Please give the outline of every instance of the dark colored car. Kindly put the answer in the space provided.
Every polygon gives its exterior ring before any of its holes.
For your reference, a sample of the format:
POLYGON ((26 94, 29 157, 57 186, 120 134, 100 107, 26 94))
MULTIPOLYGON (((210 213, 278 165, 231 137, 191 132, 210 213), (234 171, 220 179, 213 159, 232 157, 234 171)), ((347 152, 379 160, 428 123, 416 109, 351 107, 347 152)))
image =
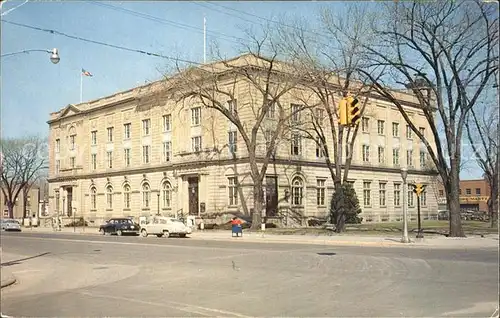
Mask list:
POLYGON ((133 222, 133 220, 129 218, 111 218, 110 220, 106 221, 106 223, 100 226, 99 231, 102 235, 109 234, 115 234, 119 236, 126 234, 138 235, 139 231, 139 226, 133 222))

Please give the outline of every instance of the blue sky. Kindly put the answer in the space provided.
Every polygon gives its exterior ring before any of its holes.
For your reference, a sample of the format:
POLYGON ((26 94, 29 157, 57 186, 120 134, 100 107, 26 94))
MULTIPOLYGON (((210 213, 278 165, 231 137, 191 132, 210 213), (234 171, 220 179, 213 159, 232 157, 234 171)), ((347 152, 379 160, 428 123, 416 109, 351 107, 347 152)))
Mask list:
MULTIPOLYGON (((9 1, 3 4, 2 12, 18 7, 4 15, 1 19, 47 29, 52 29, 68 34, 116 45, 199 62, 203 62, 203 15, 207 21, 207 43, 218 41, 223 55, 230 56, 237 55, 241 48, 238 39, 247 38, 242 29, 250 27, 256 28, 267 19, 276 19, 284 14, 314 20, 320 8, 325 5, 343 9, 343 4, 339 2, 218 2, 212 3, 187 1, 183 2, 135 2, 123 1, 101 2, 104 6, 87 1, 43 2, 30 1, 20 6, 24 1, 9 1), (135 11, 134 15, 104 5, 109 5, 135 11), (145 14, 165 20, 139 17, 138 13, 145 14), (192 28, 180 27, 179 24, 188 25, 192 28)), ((1 127, 3 137, 15 137, 30 134, 47 135, 48 129, 46 122, 50 113, 71 103, 78 104, 80 96, 80 72, 83 67, 95 76, 83 78, 83 100, 91 100, 125 90, 161 77, 159 70, 170 64, 169 60, 80 41, 57 35, 2 23, 1 28, 2 54, 30 49, 59 49, 61 60, 56 66, 49 61, 49 54, 38 52, 5 57, 1 61, 1 127)), ((473 168, 463 177, 480 177, 478 170, 473 168)))

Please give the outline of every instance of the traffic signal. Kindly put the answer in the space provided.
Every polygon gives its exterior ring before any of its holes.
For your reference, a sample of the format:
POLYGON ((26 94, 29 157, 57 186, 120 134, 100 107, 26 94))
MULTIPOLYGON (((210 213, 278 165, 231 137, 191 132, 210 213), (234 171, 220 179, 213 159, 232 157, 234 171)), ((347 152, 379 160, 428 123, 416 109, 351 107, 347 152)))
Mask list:
POLYGON ((348 116, 347 121, 348 125, 350 125, 354 126, 358 124, 361 118, 361 110, 357 103, 359 103, 358 99, 350 96, 348 97, 347 98, 347 106, 348 116))
POLYGON ((424 192, 426 186, 422 184, 418 184, 414 185, 414 187, 413 192, 417 194, 417 196, 421 196, 419 195, 424 192))
POLYGON ((339 105, 339 125, 341 125, 345 126, 348 124, 347 119, 348 121, 347 111, 348 113, 347 106, 347 100, 344 98, 340 100, 339 105))

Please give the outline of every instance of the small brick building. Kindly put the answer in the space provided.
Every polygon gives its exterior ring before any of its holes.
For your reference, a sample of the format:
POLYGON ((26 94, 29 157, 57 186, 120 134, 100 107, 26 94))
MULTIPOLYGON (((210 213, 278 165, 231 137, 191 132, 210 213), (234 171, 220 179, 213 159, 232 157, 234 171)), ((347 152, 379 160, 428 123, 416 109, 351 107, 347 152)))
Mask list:
MULTIPOLYGON (((482 211, 488 211, 487 201, 488 201, 490 192, 490 188, 487 181, 484 179, 477 179, 473 180, 461 180, 460 185, 460 203, 461 209, 467 210, 482 211)), ((438 195, 439 199, 446 201, 445 193, 442 184, 438 184, 438 195)))

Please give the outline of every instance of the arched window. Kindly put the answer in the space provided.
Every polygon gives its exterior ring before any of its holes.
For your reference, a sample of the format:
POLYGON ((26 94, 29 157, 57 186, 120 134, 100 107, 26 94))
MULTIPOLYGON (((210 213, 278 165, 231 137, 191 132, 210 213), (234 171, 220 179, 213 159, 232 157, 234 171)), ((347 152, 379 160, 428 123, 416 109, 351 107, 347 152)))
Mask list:
POLYGON ((91 205, 91 209, 94 210, 96 210, 97 192, 96 188, 93 185, 90 190, 91 205))
POLYGON ((150 187, 148 183, 146 181, 142 186, 142 201, 143 208, 150 208, 151 194, 150 187))
POLYGON ((131 190, 129 185, 127 184, 125 184, 123 188, 123 192, 124 208, 126 209, 130 209, 130 192, 131 190))
POLYGON ((172 189, 170 182, 166 181, 164 181, 162 187, 163 206, 163 208, 169 208, 171 207, 171 203, 172 189))
POLYGON ((106 193, 107 209, 112 209, 113 207, 113 189, 111 185, 108 185, 106 188, 106 193))
POLYGON ((292 181, 292 205, 299 206, 303 205, 303 182, 301 178, 299 177, 295 177, 292 181))

